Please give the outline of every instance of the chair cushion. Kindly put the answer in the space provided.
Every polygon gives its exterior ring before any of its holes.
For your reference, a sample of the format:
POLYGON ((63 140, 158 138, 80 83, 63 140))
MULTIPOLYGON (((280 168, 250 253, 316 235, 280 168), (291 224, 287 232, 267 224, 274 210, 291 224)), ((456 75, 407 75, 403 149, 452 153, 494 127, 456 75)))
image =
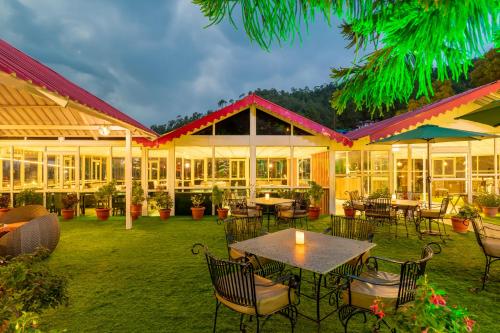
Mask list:
POLYGON ((484 247, 484 249, 487 255, 495 257, 500 257, 500 239, 495 238, 491 238, 485 237, 487 238, 483 238, 482 242, 484 247))
MULTIPOLYGON (((395 307, 398 295, 399 285, 387 286, 382 286, 356 280, 355 280, 351 284, 351 305, 361 308, 369 310, 375 299, 378 299, 385 304, 386 308, 395 307)), ((349 304, 349 294, 347 290, 342 292, 342 297, 344 304, 349 304)), ((370 279, 369 274, 364 273, 360 276, 366 279, 370 279)), ((381 281, 378 277, 372 277, 374 282, 381 281)))
POLYGON ((440 216, 440 210, 438 209, 427 209, 425 210, 421 210, 420 213, 420 217, 425 218, 439 218, 440 216))
POLYGON ((380 271, 369 270, 365 272, 361 275, 365 278, 368 278, 375 281, 380 282, 399 282, 400 280, 400 275, 398 274, 388 272, 380 271))
POLYGON ((365 209, 363 202, 359 201, 354 201, 353 200, 352 205, 355 210, 359 210, 364 211, 365 209))
MULTIPOLYGON (((258 313, 261 315, 269 315, 279 311, 289 305, 288 290, 289 290, 288 286, 281 284, 277 284, 270 286, 262 286, 272 284, 272 281, 254 274, 254 277, 256 285, 256 300, 258 313)), ((255 315, 255 307, 249 306, 239 305, 228 300, 216 292, 215 295, 218 300, 229 308, 237 312, 250 315, 255 315)), ((296 295, 293 290, 290 295, 292 303, 295 303, 296 295)), ((240 285, 244 286, 245 282, 242 280, 240 285)))
POLYGON ((298 210, 288 209, 290 210, 281 211, 280 213, 280 217, 287 218, 297 218, 306 217, 307 215, 307 211, 305 210, 298 210))

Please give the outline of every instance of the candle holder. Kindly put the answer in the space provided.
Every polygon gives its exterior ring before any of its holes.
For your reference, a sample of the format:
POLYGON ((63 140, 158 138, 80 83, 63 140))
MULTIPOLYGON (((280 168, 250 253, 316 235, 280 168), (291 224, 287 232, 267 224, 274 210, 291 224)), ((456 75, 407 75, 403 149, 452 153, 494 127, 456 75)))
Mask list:
POLYGON ((265 193, 265 200, 269 200, 270 198, 270 194, 269 193, 265 193))
POLYGON ((303 231, 298 231, 297 229, 296 234, 296 244, 299 245, 304 245, 305 240, 305 236, 303 231))

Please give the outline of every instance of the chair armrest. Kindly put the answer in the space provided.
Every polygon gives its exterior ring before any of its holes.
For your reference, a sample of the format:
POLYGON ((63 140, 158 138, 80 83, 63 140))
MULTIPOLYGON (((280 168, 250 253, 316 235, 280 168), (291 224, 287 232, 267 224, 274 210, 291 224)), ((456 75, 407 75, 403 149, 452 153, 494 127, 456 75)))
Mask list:
POLYGON ((393 264, 399 265, 403 265, 405 263, 404 262, 392 259, 381 257, 373 256, 368 257, 365 262, 366 267, 370 270, 374 270, 378 271, 378 261, 382 261, 393 264), (373 263, 370 262, 374 261, 373 262, 373 263))
POLYGON ((387 286, 392 286, 399 285, 400 281, 399 280, 385 281, 379 280, 375 280, 368 278, 364 278, 360 276, 350 275, 349 275, 344 276, 350 280, 350 281, 355 280, 366 283, 369 283, 374 285, 387 286))
POLYGON ((287 274, 278 277, 268 283, 262 283, 256 282, 255 285, 257 286, 266 287, 270 287, 274 286, 278 284, 286 284, 290 287, 288 288, 298 289, 298 288, 300 284, 300 278, 296 275, 291 274, 287 274))

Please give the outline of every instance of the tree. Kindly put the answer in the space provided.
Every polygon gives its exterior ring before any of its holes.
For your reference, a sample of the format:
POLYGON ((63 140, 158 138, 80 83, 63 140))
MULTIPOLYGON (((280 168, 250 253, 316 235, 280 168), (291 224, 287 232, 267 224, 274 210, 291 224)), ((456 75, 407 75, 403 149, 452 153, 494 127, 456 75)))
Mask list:
POLYGON ((219 99, 218 105, 220 108, 224 107, 227 103, 227 101, 223 99, 221 99, 220 101, 219 99))
POLYGON ((492 49, 486 53, 484 58, 477 60, 475 64, 473 69, 470 74, 472 84, 475 86, 480 86, 500 79, 500 54, 498 49, 492 49))
POLYGON ((472 59, 484 53, 483 47, 499 39, 494 33, 499 23, 497 12, 498 0, 453 1, 449 0, 386 0, 347 0, 343 1, 321 0, 308 1, 304 0, 193 0, 214 25, 227 18, 236 26, 233 16, 241 16, 242 23, 249 38, 265 49, 269 49, 273 41, 292 41, 301 36, 301 30, 320 15, 330 24, 334 16, 345 21, 344 30, 357 54, 371 45, 375 50, 357 60, 353 67, 334 69, 331 76, 342 89, 332 97, 332 106, 342 112, 352 103, 357 110, 367 108, 373 113, 389 109, 399 103, 406 103, 413 94, 416 98, 433 96, 432 75, 435 69, 440 82, 450 79, 455 81, 468 72, 472 59))

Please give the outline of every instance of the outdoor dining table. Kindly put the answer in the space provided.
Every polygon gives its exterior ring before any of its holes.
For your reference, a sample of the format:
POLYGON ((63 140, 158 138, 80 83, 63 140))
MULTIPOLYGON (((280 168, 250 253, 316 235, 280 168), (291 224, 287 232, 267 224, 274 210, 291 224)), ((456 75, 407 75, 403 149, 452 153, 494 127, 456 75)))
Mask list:
POLYGON ((266 207, 266 210, 264 214, 268 215, 267 216, 267 230, 269 230, 270 225, 271 207, 282 204, 291 203, 295 200, 291 199, 281 198, 275 198, 271 197, 267 198, 263 197, 259 197, 248 201, 257 205, 266 207))
POLYGON ((315 316, 311 316, 299 311, 302 316, 315 322, 318 326, 319 331, 321 322, 337 311, 337 307, 327 313, 322 315, 321 310, 320 303, 323 298, 331 296, 334 291, 330 289, 326 294, 321 295, 321 287, 326 275, 336 268, 356 258, 358 258, 377 245, 366 241, 361 241, 327 235, 325 234, 299 230, 304 233, 304 245, 296 244, 296 233, 297 229, 290 228, 232 244, 229 246, 238 251, 263 257, 289 265, 300 269, 300 274, 302 277, 302 270, 311 271, 314 276, 313 285, 313 295, 309 295, 301 292, 301 295, 316 301, 316 311, 315 316))

